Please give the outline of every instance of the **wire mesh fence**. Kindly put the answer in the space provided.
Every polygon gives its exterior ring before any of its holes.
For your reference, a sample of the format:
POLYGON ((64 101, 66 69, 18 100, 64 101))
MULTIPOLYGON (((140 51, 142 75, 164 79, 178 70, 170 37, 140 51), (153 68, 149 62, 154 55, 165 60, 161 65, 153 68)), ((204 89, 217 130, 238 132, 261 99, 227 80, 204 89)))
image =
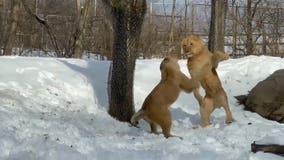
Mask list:
MULTIPOLYGON (((169 36, 172 13, 172 3, 153 3, 149 2, 146 16, 144 22, 139 50, 140 55, 145 58, 155 56, 157 57, 166 54, 175 54, 179 55, 180 50, 179 43, 181 39, 191 34, 199 35, 206 44, 208 39, 210 23, 211 5, 208 3, 201 4, 197 3, 176 4, 176 10, 174 18, 174 42, 169 42, 169 36)), ((257 7, 252 23, 253 25, 253 33, 247 33, 246 25, 247 23, 246 6, 237 4, 229 5, 226 14, 225 51, 235 56, 240 56, 252 54, 257 55, 263 54, 277 56, 284 56, 284 9, 282 5, 264 5, 257 7), (246 42, 247 34, 253 34, 253 53, 247 53, 246 48, 246 42)), ((50 25, 60 49, 62 53, 68 52, 72 46, 72 39, 76 38, 74 33, 76 30, 76 20, 77 16, 76 9, 70 1, 63 3, 59 3, 54 6, 46 1, 43 0, 30 2, 29 5, 36 14, 50 25), (69 8, 65 10, 67 3, 69 8)), ((83 52, 99 54, 106 57, 111 57, 112 40, 112 29, 111 20, 103 5, 97 0, 86 21, 82 31, 84 38, 82 42, 83 52)), ((25 54, 30 50, 41 50, 50 53, 54 52, 54 48, 47 30, 21 8, 21 17, 18 23, 17 30, 12 41, 14 54, 25 54)), ((4 0, 0 0, 0 27, 0 45, 3 51, 4 43, 3 37, 5 37, 11 19, 10 18, 11 8, 2 9, 4 0)))

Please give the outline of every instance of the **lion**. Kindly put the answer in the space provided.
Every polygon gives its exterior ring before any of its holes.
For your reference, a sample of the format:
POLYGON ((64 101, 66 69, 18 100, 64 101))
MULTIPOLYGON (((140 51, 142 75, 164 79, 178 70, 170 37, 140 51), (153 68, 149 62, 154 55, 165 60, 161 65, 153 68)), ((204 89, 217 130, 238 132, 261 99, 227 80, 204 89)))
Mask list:
POLYGON ((188 58, 187 65, 190 74, 193 79, 198 79, 202 87, 205 91, 205 97, 203 98, 199 93, 198 88, 193 91, 195 97, 199 103, 200 107, 201 121, 202 119, 201 126, 204 127, 210 125, 210 116, 212 112, 213 112, 215 108, 223 107, 225 111, 226 115, 226 123, 230 123, 234 121, 229 106, 226 93, 223 88, 220 80, 216 71, 219 61, 221 61, 229 58, 229 56, 223 52, 217 51, 213 54, 205 47, 201 40, 198 36, 192 35, 184 39, 183 39, 181 43, 183 52, 185 53, 188 58))
MULTIPOLYGON (((211 59, 212 67, 213 72, 216 72, 215 68, 216 69, 217 69, 219 62, 225 60, 229 59, 229 55, 223 52, 219 51, 215 51, 211 59)), ((197 100, 199 104, 200 107, 202 104, 203 98, 200 94, 199 91, 199 87, 193 91, 194 96, 197 100)), ((191 73, 191 77, 193 73, 192 73, 188 68, 190 75, 191 73)))
POLYGON ((193 79, 189 79, 186 75, 181 72, 180 67, 176 58, 170 57, 165 57, 160 65, 161 77, 161 81, 157 85, 150 93, 146 98, 143 103, 142 108, 136 113, 132 116, 131 121, 131 125, 136 125, 140 119, 144 119, 145 121, 149 123, 152 133, 158 134, 157 129, 158 124, 162 129, 163 136, 167 138, 170 137, 177 137, 182 138, 171 134, 172 119, 171 114, 169 110, 170 105, 174 103, 177 99, 181 91, 188 93, 192 92, 196 88, 198 87, 199 82, 193 79))

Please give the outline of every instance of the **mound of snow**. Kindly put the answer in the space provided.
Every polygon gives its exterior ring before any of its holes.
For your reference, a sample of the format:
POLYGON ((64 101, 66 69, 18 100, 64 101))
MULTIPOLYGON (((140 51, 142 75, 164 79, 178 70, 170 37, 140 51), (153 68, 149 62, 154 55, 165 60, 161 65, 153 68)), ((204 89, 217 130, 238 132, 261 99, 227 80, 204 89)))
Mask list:
MULTIPOLYGON (((162 135, 157 136, 149 133, 149 126, 142 120, 140 124, 141 128, 130 127, 125 123, 119 122, 110 117, 107 112, 108 103, 107 92, 107 80, 109 61, 93 61, 69 59, 39 58, 0 57, 0 159, 17 160, 57 160, 68 159, 72 160, 117 159, 161 159, 165 160, 178 159, 215 159, 238 160, 248 159, 252 160, 277 159, 282 158, 275 155, 263 153, 250 153, 250 144, 254 141, 276 141, 284 135, 284 125, 276 122, 267 120, 254 113, 243 111, 242 107, 238 106, 233 96, 247 93, 254 85, 278 69, 284 68, 284 60, 280 58, 251 56, 240 59, 232 59, 219 63, 218 73, 228 96, 231 109, 236 122, 229 125, 224 124, 225 116, 223 109, 217 110, 210 116, 213 123, 212 127, 192 129, 200 124, 199 108, 197 102, 191 94, 182 93, 177 101, 172 105, 171 110, 173 114, 173 125, 172 132, 184 138, 183 140, 176 138, 165 139, 162 135)), ((136 110, 140 108, 146 96, 160 80, 160 74, 159 67, 161 59, 138 60, 135 73, 134 93, 136 110)), ((188 75, 186 67, 186 60, 180 60, 181 70, 188 75)))

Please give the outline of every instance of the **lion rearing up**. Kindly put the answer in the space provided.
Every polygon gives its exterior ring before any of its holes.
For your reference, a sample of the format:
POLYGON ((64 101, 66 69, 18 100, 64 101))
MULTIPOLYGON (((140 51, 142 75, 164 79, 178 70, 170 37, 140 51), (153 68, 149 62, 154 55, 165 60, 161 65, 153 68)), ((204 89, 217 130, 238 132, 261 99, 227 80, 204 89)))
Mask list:
POLYGON ((169 110, 170 105, 174 103, 177 99, 179 95, 181 90, 182 90, 188 93, 190 92, 198 86, 198 81, 190 79, 180 71, 180 68, 177 59, 171 57, 167 57, 163 59, 160 65, 161 76, 161 80, 158 84, 145 99, 141 109, 131 118, 131 122, 134 126, 142 118, 149 123, 152 133, 158 134, 157 129, 157 125, 161 126, 163 134, 166 138, 175 136, 170 133, 172 123, 172 119, 171 114, 169 110))
POLYGON ((202 128, 210 124, 210 116, 214 109, 221 106, 224 108, 226 115, 226 123, 232 123, 233 119, 229 106, 226 93, 222 87, 221 82, 217 74, 216 69, 219 61, 229 58, 226 54, 218 51, 213 54, 205 47, 199 37, 195 36, 196 35, 192 35, 184 39, 183 39, 181 43, 183 51, 188 58, 188 64, 187 62, 188 69, 192 78, 198 79, 202 87, 205 91, 205 95, 204 99, 199 93, 197 88, 194 91, 194 95, 198 101, 200 105, 200 111, 202 122, 202 128))

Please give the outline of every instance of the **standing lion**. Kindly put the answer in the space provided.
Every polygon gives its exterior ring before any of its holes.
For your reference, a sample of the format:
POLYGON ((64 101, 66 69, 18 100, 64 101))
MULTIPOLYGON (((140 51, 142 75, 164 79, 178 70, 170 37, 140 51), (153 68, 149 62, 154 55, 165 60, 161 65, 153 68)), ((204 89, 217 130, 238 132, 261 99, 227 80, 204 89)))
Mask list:
POLYGON ((157 124, 162 128, 162 132, 166 138, 176 136, 171 134, 170 129, 171 131, 172 119, 171 114, 169 110, 170 105, 174 103, 177 99, 179 95, 182 90, 188 93, 190 92, 198 86, 198 82, 193 79, 190 79, 180 71, 180 68, 177 59, 171 57, 167 57, 163 59, 160 65, 161 76, 161 80, 155 88, 151 92, 146 98, 143 104, 141 109, 131 118, 131 122, 134 126, 142 118, 148 122, 151 128, 151 132, 158 135, 157 128, 157 124))
POLYGON ((217 52, 213 54, 205 47, 200 38, 194 35, 192 35, 182 40, 181 44, 183 52, 188 57, 187 66, 190 73, 191 77, 198 80, 205 91, 205 97, 203 98, 199 93, 198 89, 194 89, 194 96, 198 101, 200 105, 200 111, 202 122, 200 126, 205 127, 211 124, 210 121, 210 116, 212 112, 213 112, 215 108, 223 107, 225 111, 226 115, 226 123, 232 123, 233 119, 229 106, 226 93, 223 88, 220 80, 216 71, 217 66, 219 61, 226 59, 228 59, 228 57, 225 53, 217 51, 217 52))

